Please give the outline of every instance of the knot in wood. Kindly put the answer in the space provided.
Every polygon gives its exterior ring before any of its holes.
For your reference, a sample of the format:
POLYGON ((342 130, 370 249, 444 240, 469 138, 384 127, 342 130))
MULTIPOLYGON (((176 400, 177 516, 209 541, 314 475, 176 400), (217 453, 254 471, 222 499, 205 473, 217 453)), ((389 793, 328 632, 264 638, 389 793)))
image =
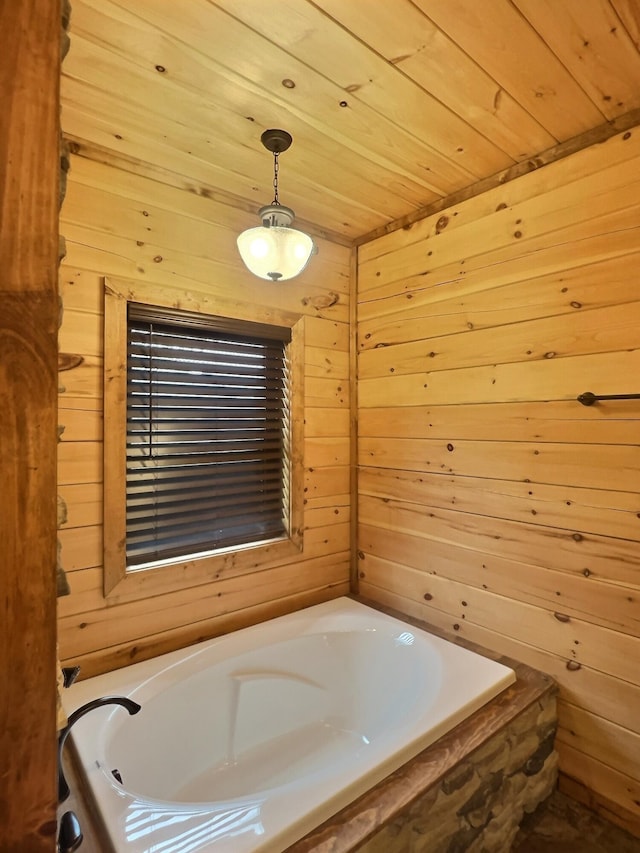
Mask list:
POLYGON ((435 230, 438 235, 448 225, 449 221, 449 216, 443 215, 437 220, 435 230))

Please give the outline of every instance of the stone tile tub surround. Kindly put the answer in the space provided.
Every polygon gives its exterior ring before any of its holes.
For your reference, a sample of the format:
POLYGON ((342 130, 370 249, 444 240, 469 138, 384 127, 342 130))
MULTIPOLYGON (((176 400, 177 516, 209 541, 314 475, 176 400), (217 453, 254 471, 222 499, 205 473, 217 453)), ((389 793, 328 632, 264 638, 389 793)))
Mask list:
MULTIPOLYGON (((557 777, 557 754, 553 748, 557 724, 555 684, 549 676, 462 639, 445 638, 513 667, 517 676, 516 683, 375 787, 298 842, 287 848, 286 853, 480 853, 507 853, 510 849, 523 816, 534 811, 555 789, 557 777)), ((447 635, 422 622, 358 597, 361 601, 439 636, 447 635)))

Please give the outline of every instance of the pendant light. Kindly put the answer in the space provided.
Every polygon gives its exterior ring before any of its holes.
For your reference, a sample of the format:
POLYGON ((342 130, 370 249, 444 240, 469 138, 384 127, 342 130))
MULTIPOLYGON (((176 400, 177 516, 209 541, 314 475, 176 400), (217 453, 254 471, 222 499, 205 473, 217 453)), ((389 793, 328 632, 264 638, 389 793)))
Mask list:
POLYGON ((237 238, 238 249, 244 263, 251 272, 261 278, 274 281, 284 281, 297 276, 306 266, 312 254, 316 253, 317 249, 311 237, 305 233, 290 227, 294 219, 294 212, 291 208, 281 205, 278 198, 279 154, 287 150, 292 142, 292 137, 288 132, 278 129, 268 129, 261 135, 261 142, 267 150, 274 154, 274 199, 272 203, 261 208, 258 213, 262 225, 244 231, 237 238))

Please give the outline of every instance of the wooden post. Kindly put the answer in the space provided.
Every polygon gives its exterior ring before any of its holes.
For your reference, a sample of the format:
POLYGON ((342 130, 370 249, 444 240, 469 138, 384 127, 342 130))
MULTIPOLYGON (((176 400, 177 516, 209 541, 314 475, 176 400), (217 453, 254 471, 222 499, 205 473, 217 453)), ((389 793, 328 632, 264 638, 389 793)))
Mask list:
POLYGON ((56 830, 56 703, 55 604, 57 393, 57 265, 58 241, 60 8, 58 0, 14 0, 0 4, 2 113, 0 120, 0 619, 2 673, 0 709, 0 849, 20 853, 54 851, 56 830))

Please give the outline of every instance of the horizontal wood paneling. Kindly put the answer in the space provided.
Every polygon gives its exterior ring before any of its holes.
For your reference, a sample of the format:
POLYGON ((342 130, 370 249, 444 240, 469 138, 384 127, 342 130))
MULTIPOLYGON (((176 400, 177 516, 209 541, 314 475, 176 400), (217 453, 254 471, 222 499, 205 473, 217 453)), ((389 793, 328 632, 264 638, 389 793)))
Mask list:
POLYGON ((518 479, 544 483, 568 484, 581 487, 606 488, 612 485, 623 491, 634 491, 640 475, 640 448, 636 445, 592 445, 581 444, 568 448, 563 443, 504 442, 499 448, 493 443, 458 440, 454 443, 433 439, 363 439, 360 443, 360 461, 369 465, 411 470, 458 474, 503 479, 509 471, 518 479), (616 480, 612 484, 610 471, 617 470, 616 480))
POLYGON ((364 523, 359 528, 361 554, 370 554, 417 569, 431 576, 425 580, 425 594, 435 595, 430 587, 431 581, 440 588, 439 576, 443 575, 451 580, 518 599, 523 598, 558 614, 558 619, 573 614, 636 637, 640 635, 635 589, 589 572, 559 570, 538 564, 527 554, 501 556, 491 551, 473 547, 461 548, 457 542, 415 535, 402 530, 382 528, 364 523))
POLYGON ((628 540, 619 539, 561 530, 540 525, 493 518, 487 524, 487 516, 449 510, 431 508, 425 513, 422 506, 388 498, 380 500, 363 496, 359 504, 359 519, 363 523, 391 530, 399 530, 442 541, 456 543, 463 548, 545 566, 550 564, 558 570, 633 586, 640 569, 640 556, 628 540))
MULTIPOLYGON (((460 404, 475 403, 523 402, 565 399, 575 400, 582 391, 590 390, 595 393, 620 394, 628 392, 630 378, 640 370, 640 348, 630 351, 571 357, 560 359, 543 359, 531 362, 504 364, 430 372, 426 363, 423 372, 361 380, 359 384, 359 399, 362 407, 379 406, 382 400, 392 400, 399 405, 450 404, 453 393, 460 404)), ((629 404, 637 409, 640 404, 636 401, 629 404)))
POLYGON ((203 637, 343 593, 348 589, 350 530, 349 346, 348 311, 350 250, 320 240, 320 251, 303 275, 283 287, 261 282, 246 271, 237 256, 234 237, 241 227, 233 210, 184 190, 159 184, 145 177, 125 175, 112 167, 73 156, 61 228, 67 238, 67 257, 60 276, 64 310, 60 341, 62 370, 60 374, 59 421, 64 428, 58 454, 58 481, 67 516, 60 530, 62 564, 68 573, 72 595, 59 600, 59 641, 62 660, 87 662, 88 674, 186 644, 203 637), (232 560, 210 580, 196 580, 192 570, 185 571, 185 588, 177 592, 154 590, 154 596, 132 602, 123 595, 108 602, 103 598, 102 458, 103 354, 103 276, 120 276, 125 270, 132 283, 153 281, 152 290, 161 300, 180 287, 182 308, 274 323, 281 316, 305 318, 304 553, 298 557, 234 567, 232 560))
MULTIPOLYGON (((637 129, 574 156, 364 246, 360 252, 358 316, 358 456, 358 566, 360 590, 368 596, 549 672, 560 684, 558 748, 564 777, 610 818, 640 834, 640 728, 638 724, 640 637, 640 404, 633 400, 604 402, 587 409, 575 400, 579 393, 640 393, 640 318, 636 279, 640 217, 633 187, 640 178, 640 134, 637 129)), ((474 16, 457 4, 458 17, 440 2, 423 7, 460 39, 474 16)), ((516 3, 530 16, 536 4, 516 3)))
MULTIPOLYGON (((628 303, 634 299, 635 294, 628 289, 628 278, 634 275, 640 261, 638 252, 593 264, 513 282, 505 286, 415 305, 406 299, 398 312, 385 312, 383 300, 371 303, 370 318, 362 317, 359 341, 359 349, 369 349, 422 339, 426 328, 433 335, 447 335, 493 328, 505 324, 557 316, 569 326, 573 323, 572 314, 584 310, 628 303), (601 288, 603 274, 609 282, 606 291, 601 288)), ((441 291, 430 291, 434 295, 443 296, 441 291)))
POLYGON ((581 708, 564 702, 562 723, 558 731, 558 740, 569 745, 578 744, 582 752, 603 764, 615 764, 618 769, 627 776, 633 777, 640 763, 640 734, 601 718, 597 717, 581 708))
POLYGON ((401 492, 403 501, 447 510, 515 521, 573 532, 577 529, 586 529, 604 536, 632 540, 640 536, 640 498, 636 492, 616 492, 603 489, 581 489, 566 484, 556 485, 490 478, 447 475, 379 468, 360 467, 359 484, 361 494, 390 501, 401 492))
POLYGON ((568 400, 485 404, 464 404, 425 406, 395 406, 359 409, 359 430, 361 435, 373 438, 419 439, 424 437, 451 440, 484 440, 602 444, 637 444, 636 407, 629 401, 608 401, 607 406, 576 407, 576 397, 568 400))
POLYGON ((466 330, 460 333, 440 335, 437 322, 429 323, 430 337, 427 341, 398 342, 391 346, 379 344, 376 348, 362 352, 359 361, 361 378, 414 373, 427 369, 429 373, 487 365, 514 363, 561 358, 566 355, 586 355, 632 349, 637 346, 637 329, 640 324, 640 302, 627 302, 620 305, 603 307, 598 310, 575 312, 570 316, 548 317, 527 322, 513 322, 505 315, 500 325, 501 333, 497 339, 493 328, 466 330))

